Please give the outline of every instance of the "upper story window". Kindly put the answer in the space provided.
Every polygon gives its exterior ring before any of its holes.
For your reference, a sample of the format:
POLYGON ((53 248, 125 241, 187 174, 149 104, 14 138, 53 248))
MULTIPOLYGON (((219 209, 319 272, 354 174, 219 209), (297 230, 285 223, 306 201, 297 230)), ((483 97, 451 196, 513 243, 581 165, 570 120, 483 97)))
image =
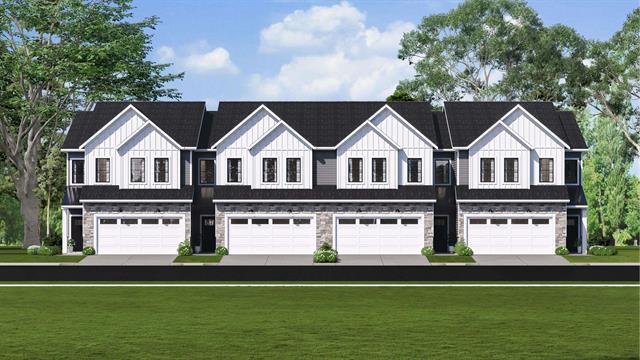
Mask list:
POLYGON ((554 182, 554 160, 551 158, 540 158, 539 181, 542 182, 554 182))
POLYGON ((130 181, 134 183, 141 183, 145 182, 145 158, 131 158, 130 163, 131 163, 130 170, 130 181))
POLYGON ((434 183, 436 185, 450 185, 450 163, 448 159, 435 159, 434 183))
POLYGON ((165 183, 169 181, 169 158, 154 158, 154 181, 157 183, 165 183))
POLYGON ((199 159, 199 184, 215 184, 215 159, 199 159))
POLYGON ((481 182, 495 182, 495 158, 481 158, 480 161, 481 182))
POLYGON ((363 158, 348 158, 348 182, 359 183, 363 181, 363 158))
POLYGON ((96 182, 101 183, 106 183, 110 182, 110 158, 96 158, 96 182))
POLYGON ((409 158, 407 161, 407 181, 410 183, 422 183, 422 159, 418 158, 409 158))
POLYGON ((519 175, 518 158, 504 158, 504 182, 511 183, 517 183, 519 180, 519 175))
POLYGON ((72 170, 71 179, 71 183, 74 184, 83 184, 84 182, 84 160, 71 160, 72 170))
POLYGON ((263 158, 263 182, 268 183, 273 183, 277 182, 277 158, 263 158))
POLYGON ((387 180, 386 171, 387 173, 386 164, 386 158, 372 158, 372 182, 386 182, 387 180))
POLYGON ((565 184, 569 184, 569 185, 573 184, 575 185, 579 184, 579 159, 565 159, 565 184))
POLYGON ((228 158, 227 161, 227 182, 232 183, 238 183, 242 182, 242 158, 228 158))
POLYGON ((286 158, 286 176, 287 182, 294 183, 301 182, 301 158, 286 158))

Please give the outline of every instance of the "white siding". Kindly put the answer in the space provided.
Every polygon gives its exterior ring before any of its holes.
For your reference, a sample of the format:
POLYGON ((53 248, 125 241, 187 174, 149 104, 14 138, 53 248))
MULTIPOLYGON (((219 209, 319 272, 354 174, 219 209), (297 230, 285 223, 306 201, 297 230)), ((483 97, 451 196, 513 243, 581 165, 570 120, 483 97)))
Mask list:
POLYGON ((495 128, 477 143, 469 149, 469 188, 529 188, 530 184, 529 168, 530 160, 530 151, 516 138, 501 126, 495 128), (495 182, 491 183, 486 183, 480 182, 480 158, 495 158, 495 182), (519 174, 517 183, 504 183, 504 158, 518 158, 519 174))
POLYGON ((252 116, 249 120, 244 123, 217 146, 217 155, 216 180, 218 185, 251 185, 251 179, 253 179, 253 174, 251 162, 252 158, 249 152, 249 147, 275 125, 278 120, 272 116, 265 110, 261 110, 252 116), (242 183, 227 183, 227 158, 242 158, 242 183))
POLYGON ((251 159, 253 166, 253 175, 252 188, 312 188, 312 150, 284 125, 280 125, 270 133, 251 149, 250 148, 251 159), (266 183, 262 182, 262 158, 277 158, 277 182, 273 183, 266 183), (286 182, 286 158, 301 158, 301 182, 297 183, 290 183, 286 182))
POLYGON ((180 188, 180 151, 173 143, 151 126, 147 126, 133 137, 123 146, 118 151, 121 171, 119 182, 121 188, 147 188, 176 189, 180 188), (169 182, 165 183, 154 183, 154 158, 169 158, 169 182), (145 158, 145 182, 141 183, 134 183, 130 182, 130 158, 145 158))
POLYGON ((399 156, 398 152, 389 142, 376 132, 370 126, 366 126, 361 129, 337 149, 337 188, 398 188, 398 160, 399 156), (363 183, 348 183, 348 158, 363 158, 363 183), (387 182, 383 183, 376 183, 372 182, 372 158, 387 158, 387 182))
POLYGON ((399 155, 398 185, 433 185, 432 164, 432 158, 433 150, 432 146, 423 140, 417 133, 389 110, 385 109, 370 121, 387 136, 402 148, 402 150, 399 155), (422 158, 422 183, 407 183, 407 158, 422 158))

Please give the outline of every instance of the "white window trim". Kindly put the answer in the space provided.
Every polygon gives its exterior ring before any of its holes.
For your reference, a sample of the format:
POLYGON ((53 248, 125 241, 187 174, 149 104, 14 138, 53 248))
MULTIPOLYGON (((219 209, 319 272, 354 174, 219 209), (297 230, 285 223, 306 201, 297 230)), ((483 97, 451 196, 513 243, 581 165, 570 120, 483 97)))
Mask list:
POLYGON ((424 158, 420 157, 407 157, 406 166, 407 166, 406 177, 406 185, 420 185, 424 184, 425 180, 425 163, 424 158), (409 175, 410 170, 409 161, 412 160, 417 160, 415 159, 420 160, 421 181, 416 182, 412 182, 408 179, 410 179, 410 173, 409 175))
POLYGON ((198 184, 202 186, 211 186, 216 185, 216 171, 217 167, 216 158, 213 158, 208 157, 204 158, 199 158, 198 161, 198 165, 197 170, 198 170, 197 174, 198 180, 198 184), (201 181, 200 170, 201 164, 199 163, 203 160, 210 160, 214 162, 213 177, 213 182, 211 183, 202 183, 201 181))
POLYGON ((508 157, 504 156, 506 157, 502 157, 502 183, 506 185, 521 185, 522 183, 522 178, 521 165, 521 161, 520 157, 508 157), (518 178, 517 176, 518 181, 506 181, 506 160, 509 159, 516 159, 517 163, 517 170, 518 178))
POLYGON ((541 184, 555 184, 556 180, 556 159, 553 157, 539 157, 538 160, 538 183, 541 184), (548 159, 552 160, 551 173, 551 181, 542 181, 542 160, 550 160, 548 159))
POLYGON ((85 184, 87 179, 86 178, 87 173, 86 170, 86 163, 84 158, 77 158, 73 159, 74 158, 70 159, 70 171, 69 184, 72 185, 83 185, 85 184), (74 161, 75 163, 77 161, 83 161, 83 182, 74 182, 73 165, 74 161))
POLYGON ((226 162, 226 167, 225 171, 226 175, 226 183, 229 184, 241 184, 243 183, 243 179, 245 174, 243 174, 243 158, 241 157, 228 157, 226 162), (239 160, 239 172, 240 176, 239 177, 239 181, 229 181, 229 172, 230 160, 239 160))
POLYGON ((111 184, 112 182, 112 165, 111 158, 109 157, 96 157, 95 160, 95 169, 94 173, 95 179, 94 179, 96 184, 111 184), (108 161, 108 181, 98 181, 99 178, 98 173, 99 169, 98 164, 98 160, 102 160, 100 159, 107 159, 108 161))
POLYGON ((152 172, 153 174, 153 178, 152 180, 154 184, 167 184, 171 182, 170 180, 171 174, 170 159, 167 157, 154 157, 153 160, 153 168, 152 172), (156 181, 155 178, 156 169, 155 171, 156 161, 156 159, 166 159, 167 161, 167 181, 156 181))
POLYGON ((451 185, 451 173, 452 169, 451 164, 451 160, 447 158, 434 158, 433 165, 433 182, 434 186, 444 186, 451 185), (448 176, 448 182, 446 183, 436 183, 436 175, 437 161, 446 161, 448 165, 447 168, 449 173, 448 176))

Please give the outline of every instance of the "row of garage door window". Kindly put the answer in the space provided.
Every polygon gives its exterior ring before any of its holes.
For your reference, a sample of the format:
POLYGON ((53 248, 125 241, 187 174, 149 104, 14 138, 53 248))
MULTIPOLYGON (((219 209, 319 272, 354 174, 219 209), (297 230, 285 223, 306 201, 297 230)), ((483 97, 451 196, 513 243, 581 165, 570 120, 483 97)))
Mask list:
MULTIPOLYGON (((394 219, 396 218, 382 218, 378 219, 374 218, 362 218, 358 219, 354 218, 342 218, 338 220, 338 224, 344 224, 346 225, 358 223, 364 225, 382 224, 386 225, 397 224, 399 220, 402 225, 418 224, 418 219, 414 218, 394 219)), ((294 225, 301 225, 310 224, 311 219, 305 218, 296 219, 278 218, 269 219, 267 218, 256 218, 252 219, 240 218, 234 218, 230 220, 231 224, 249 224, 249 223, 258 225, 273 224, 290 224, 292 219, 294 225)))
MULTIPOLYGON (((510 219, 510 223, 516 225, 524 225, 529 224, 529 220, 531 220, 531 223, 535 225, 549 224, 549 219, 538 219, 536 218, 532 219, 514 218, 510 219)), ((493 219, 470 219, 469 222, 471 224, 487 224, 488 220, 490 224, 498 225, 502 225, 507 224, 509 219, 503 218, 495 218, 493 219)))
POLYGON ((234 218, 230 220, 231 224, 248 224, 250 220, 251 224, 257 225, 274 224, 280 225, 285 224, 290 224, 292 219, 294 225, 307 225, 311 223, 311 219, 307 218, 287 219, 289 218, 275 218, 271 219, 265 218, 256 218, 252 219, 240 218, 234 218))
POLYGON ((165 218, 161 219, 155 218, 145 218, 141 219, 133 218, 124 218, 120 219, 110 218, 106 218, 104 219, 100 219, 99 222, 101 224, 117 224, 119 219, 120 224, 128 225, 143 224, 159 224, 160 222, 165 225, 174 225, 180 223, 180 219, 176 218, 165 218))

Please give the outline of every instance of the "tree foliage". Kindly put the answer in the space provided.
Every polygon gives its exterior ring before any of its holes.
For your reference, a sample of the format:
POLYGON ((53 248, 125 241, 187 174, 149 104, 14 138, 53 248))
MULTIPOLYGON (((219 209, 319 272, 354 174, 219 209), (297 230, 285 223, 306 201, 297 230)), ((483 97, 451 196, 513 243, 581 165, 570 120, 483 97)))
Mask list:
POLYGON ((39 244, 40 201, 36 196, 38 188, 38 167, 43 156, 43 138, 55 145, 55 135, 65 129, 73 111, 86 108, 97 100, 153 100, 163 97, 175 98, 179 96, 177 90, 165 87, 168 82, 181 78, 183 74, 165 74, 169 64, 156 64, 146 59, 152 49, 149 31, 155 29, 159 19, 152 17, 132 22, 130 0, 57 0, 6 0, 0 3, 0 151, 13 169, 9 172, 21 205, 21 214, 24 221, 24 245, 39 244))

